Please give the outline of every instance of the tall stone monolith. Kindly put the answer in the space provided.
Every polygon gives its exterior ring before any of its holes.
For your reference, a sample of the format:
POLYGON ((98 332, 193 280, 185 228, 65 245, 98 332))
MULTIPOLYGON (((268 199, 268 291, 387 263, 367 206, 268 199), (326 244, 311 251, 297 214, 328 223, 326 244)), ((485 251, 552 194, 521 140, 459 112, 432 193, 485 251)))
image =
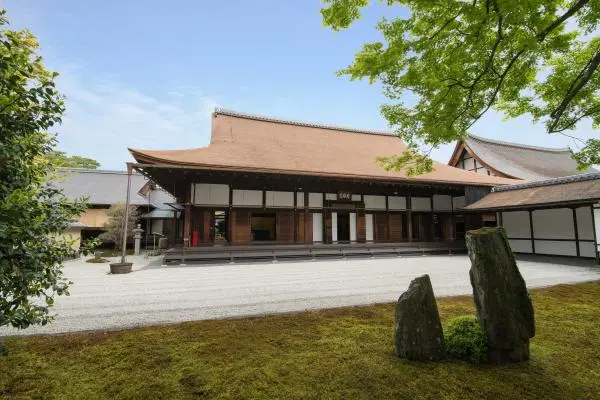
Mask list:
POLYGON ((470 276, 478 318, 487 337, 489 349, 488 354, 489 361, 493 363, 519 362, 529 360, 529 341, 535 334, 534 312, 531 300, 528 294, 525 282, 520 273, 503 228, 483 228, 467 232, 466 242, 471 263, 470 276))
POLYGON ((396 305, 395 320, 395 344, 397 356, 411 360, 438 360, 444 358, 445 352, 442 326, 440 320, 437 305, 429 276, 425 275, 414 279, 410 284, 408 290, 401 295, 396 305))

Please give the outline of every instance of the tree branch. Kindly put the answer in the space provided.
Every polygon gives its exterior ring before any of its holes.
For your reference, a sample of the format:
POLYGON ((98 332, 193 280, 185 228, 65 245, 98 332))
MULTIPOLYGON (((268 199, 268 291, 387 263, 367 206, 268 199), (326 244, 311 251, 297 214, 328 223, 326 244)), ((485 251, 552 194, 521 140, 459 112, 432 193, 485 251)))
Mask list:
POLYGON ((593 74, 600 64, 600 48, 598 48, 595 54, 572 82, 563 99, 559 105, 550 115, 552 122, 550 126, 550 131, 554 131, 566 109, 576 95, 589 81, 592 77, 593 74))

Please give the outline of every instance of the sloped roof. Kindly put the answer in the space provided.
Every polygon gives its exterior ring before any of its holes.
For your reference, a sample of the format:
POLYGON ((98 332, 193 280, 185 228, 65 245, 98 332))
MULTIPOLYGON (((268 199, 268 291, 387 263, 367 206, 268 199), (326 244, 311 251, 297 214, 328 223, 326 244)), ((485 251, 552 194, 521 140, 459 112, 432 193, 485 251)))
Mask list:
POLYGON ((577 163, 571 157, 571 150, 567 148, 550 148, 530 146, 484 138, 469 134, 466 140, 457 143, 454 153, 449 161, 449 165, 456 165, 462 151, 463 145, 485 165, 508 176, 525 180, 536 180, 567 176, 589 172, 595 170, 577 171, 577 163))
POLYGON ((489 210, 513 208, 530 208, 534 206, 546 205, 573 204, 577 203, 594 202, 600 199, 600 173, 591 173, 571 176, 498 187, 493 188, 491 193, 465 208, 471 210, 489 210))
POLYGON ((492 186, 513 183, 515 180, 478 174, 435 162, 433 172, 415 177, 408 177, 402 173, 386 171, 376 163, 376 157, 401 154, 407 147, 391 132, 362 130, 279 119, 217 109, 213 114, 211 142, 208 147, 178 150, 147 150, 129 149, 133 156, 140 163, 197 167, 216 169, 311 175, 379 180, 449 183, 492 186))
MULTIPOLYGON (((96 205, 110 205, 120 203, 125 203, 126 199, 127 177, 127 173, 123 171, 102 170, 98 170, 78 168, 62 168, 58 170, 57 177, 51 184, 63 190, 68 199, 73 200, 83 197, 88 197, 89 204, 96 205)), ((130 193, 130 203, 133 205, 148 205, 148 199, 138 194, 138 190, 148 181, 143 175, 133 172, 130 193)))

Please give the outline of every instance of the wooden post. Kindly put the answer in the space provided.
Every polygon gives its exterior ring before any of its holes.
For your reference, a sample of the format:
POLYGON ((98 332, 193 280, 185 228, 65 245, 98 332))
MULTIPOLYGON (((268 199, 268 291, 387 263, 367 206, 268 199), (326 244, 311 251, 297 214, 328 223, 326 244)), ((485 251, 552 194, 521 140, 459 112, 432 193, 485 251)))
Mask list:
POLYGON ((387 233, 386 237, 387 241, 391 242, 392 241, 391 228, 392 228, 390 211, 389 210, 389 200, 387 194, 385 197, 386 208, 387 222, 387 233))
POLYGON ((308 220, 309 204, 308 205, 309 199, 309 192, 305 190, 304 195, 304 242, 307 244, 312 242, 312 238, 313 237, 309 238, 309 231, 312 232, 312 229, 309 230, 308 220))
POLYGON ((407 234, 408 242, 412 242, 413 241, 412 222, 412 200, 410 195, 408 196, 407 197, 407 234))
POLYGON ((123 232, 122 245, 121 263, 126 263, 126 251, 128 224, 129 217, 130 195, 131 182, 132 170, 132 165, 129 163, 127 163, 127 176, 128 174, 127 187, 126 199, 125 210, 125 217, 124 226, 125 228, 123 232))
POLYGON ((530 209, 529 211, 529 216, 530 228, 530 232, 532 248, 532 254, 535 254, 535 247, 534 232, 532 215, 532 211, 530 209))
POLYGON ((577 219, 576 210, 575 208, 572 209, 573 217, 574 233, 576 245, 576 254, 578 258, 580 255, 580 247, 578 231, 577 219))
POLYGON ((227 219, 227 241, 230 246, 232 244, 233 226, 233 221, 232 223, 233 218, 232 214, 233 208, 232 209, 233 191, 233 190, 230 184, 229 188, 229 195, 227 219))

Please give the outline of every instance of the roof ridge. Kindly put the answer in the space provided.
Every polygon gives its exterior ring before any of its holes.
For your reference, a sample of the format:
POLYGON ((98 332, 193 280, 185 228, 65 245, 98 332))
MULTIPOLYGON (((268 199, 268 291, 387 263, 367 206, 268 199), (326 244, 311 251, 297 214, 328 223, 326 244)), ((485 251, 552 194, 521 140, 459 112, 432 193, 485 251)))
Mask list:
POLYGON ((260 121, 277 123, 307 127, 325 129, 346 132, 387 136, 396 136, 396 133, 392 131, 385 131, 362 129, 353 128, 334 125, 323 124, 297 120, 285 119, 262 115, 242 112, 219 107, 217 107, 212 115, 218 115, 218 114, 249 119, 260 121))
POLYGON ((510 185, 498 186, 493 188, 491 192, 500 192, 523 189, 546 186, 569 183, 600 179, 600 172, 594 172, 590 173, 580 174, 561 177, 529 182, 510 185))
MULTIPOLYGON (((86 173, 108 174, 123 175, 127 175, 127 171, 121 170, 96 169, 85 168, 69 167, 57 167, 58 172, 59 171, 71 172, 86 173)), ((140 174, 134 171, 133 170, 132 174, 140 174)))
POLYGON ((495 144, 508 146, 527 149, 534 150, 550 152, 571 152, 571 149, 569 147, 563 148, 549 148, 545 147, 528 145, 498 140, 486 138, 478 136, 472 134, 468 134, 468 138, 471 138, 476 140, 490 143, 495 144))

